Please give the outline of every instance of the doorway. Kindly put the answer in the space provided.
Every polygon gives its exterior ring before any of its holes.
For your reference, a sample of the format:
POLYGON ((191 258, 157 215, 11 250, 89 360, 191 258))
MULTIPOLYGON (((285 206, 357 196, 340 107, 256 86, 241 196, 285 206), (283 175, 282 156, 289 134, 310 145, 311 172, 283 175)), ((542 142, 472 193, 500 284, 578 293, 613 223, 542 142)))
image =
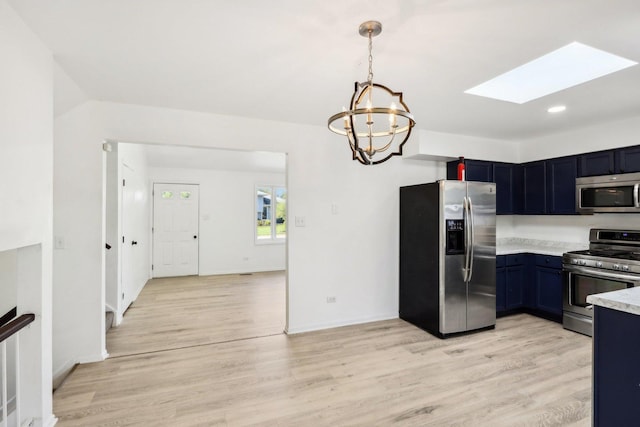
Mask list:
MULTIPOLYGON (((134 298, 125 318, 121 309, 117 330, 134 328, 133 318, 149 304, 161 304, 167 315, 179 305, 179 297, 157 296, 143 299, 145 288, 157 281, 194 278, 196 284, 201 279, 220 283, 221 288, 232 283, 223 293, 225 298, 229 297, 252 304, 253 321, 260 319, 261 329, 250 332, 251 337, 261 333, 273 334, 273 324, 269 316, 279 317, 282 325, 277 331, 281 334, 287 327, 287 305, 286 238, 268 245, 256 239, 255 189, 257 185, 270 184, 277 186, 287 186, 285 153, 246 152, 208 148, 185 147, 151 144, 118 142, 113 144, 111 157, 120 158, 129 151, 135 151, 137 157, 129 156, 134 161, 144 157, 144 167, 136 163, 136 172, 145 171, 137 180, 146 186, 131 195, 148 200, 148 206, 143 212, 147 217, 149 245, 141 245, 139 240, 126 238, 126 246, 122 242, 123 233, 127 220, 124 216, 110 222, 110 213, 124 214, 119 208, 113 209, 110 203, 123 204, 123 197, 107 197, 107 243, 117 238, 114 249, 107 251, 108 255, 121 261, 109 264, 118 267, 121 273, 127 269, 123 257, 133 249, 147 259, 135 263, 148 266, 139 299, 134 298), (270 292, 272 296, 282 295, 282 304, 268 303, 255 305, 257 298, 241 296, 250 294, 235 293, 240 284, 255 283, 246 275, 252 275, 265 288, 281 281, 283 291, 270 292), (161 235, 168 224, 175 225, 176 214, 181 225, 169 233, 183 233, 171 243, 161 235), (181 208, 164 206, 162 201, 173 200, 176 206, 184 205, 187 212, 178 212, 181 208)), ((117 186, 121 186, 126 173, 121 158, 117 165, 117 186)), ((109 285, 110 268, 106 268, 107 295, 115 294, 109 285)), ((129 331, 127 335, 144 334, 144 324, 139 331, 129 331)), ((117 297, 121 299, 125 281, 118 292, 117 297)), ((214 310, 221 298, 209 304, 214 310)), ((234 339, 232 332, 224 339, 234 339)), ((237 339, 247 338, 238 334, 237 339)), ((172 282, 172 286, 183 286, 172 282)))
POLYGON ((152 278, 198 275, 199 270, 199 246, 198 242, 199 228, 199 184, 179 184, 153 183, 153 226, 152 230, 153 248, 152 278))

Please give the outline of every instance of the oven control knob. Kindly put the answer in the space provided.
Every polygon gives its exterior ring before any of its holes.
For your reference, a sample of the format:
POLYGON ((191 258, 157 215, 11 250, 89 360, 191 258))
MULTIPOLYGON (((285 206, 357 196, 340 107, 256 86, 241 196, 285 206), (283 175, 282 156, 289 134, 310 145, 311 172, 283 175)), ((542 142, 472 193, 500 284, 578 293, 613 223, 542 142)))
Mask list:
POLYGON ((583 259, 579 260, 579 264, 584 266, 587 263, 586 260, 581 260, 583 259))
POLYGON ((603 263, 601 261, 597 261, 596 263, 596 267, 601 268, 603 267, 603 263))
POLYGON ((624 265, 620 267, 622 268, 621 269, 624 271, 629 271, 629 267, 628 265, 624 265))
POLYGON ((620 265, 618 264, 613 264, 613 269, 616 270, 620 270, 620 265))
POLYGON ((573 264, 578 264, 578 260, 576 259, 572 259, 571 262, 573 264))

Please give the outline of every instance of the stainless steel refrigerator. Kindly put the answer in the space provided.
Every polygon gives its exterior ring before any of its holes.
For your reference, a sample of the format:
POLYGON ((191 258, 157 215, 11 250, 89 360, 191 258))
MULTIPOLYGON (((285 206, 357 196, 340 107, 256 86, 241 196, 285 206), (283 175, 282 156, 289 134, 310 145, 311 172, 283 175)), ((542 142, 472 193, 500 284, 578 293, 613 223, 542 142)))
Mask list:
POLYGON ((443 180, 432 183, 400 187, 400 266, 399 317, 441 338, 465 332, 495 327, 496 312, 495 259, 496 250, 495 239, 496 221, 495 216, 496 192, 494 183, 443 180))

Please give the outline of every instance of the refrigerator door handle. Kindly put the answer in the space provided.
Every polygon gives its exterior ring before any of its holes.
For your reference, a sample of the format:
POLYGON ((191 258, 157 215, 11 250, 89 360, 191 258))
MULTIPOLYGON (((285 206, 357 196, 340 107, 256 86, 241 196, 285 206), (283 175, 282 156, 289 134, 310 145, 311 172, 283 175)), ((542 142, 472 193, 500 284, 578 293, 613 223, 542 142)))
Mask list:
POLYGON ((464 232, 464 259, 463 276, 463 280, 466 284, 469 278, 470 242, 469 212, 468 198, 465 196, 463 199, 463 210, 464 232))
POLYGON ((470 228, 469 233, 470 238, 469 239, 470 243, 468 252, 468 267, 467 282, 470 282, 472 277, 473 271, 474 246, 475 244, 475 229, 474 218, 473 205, 470 197, 468 197, 468 216, 470 228))

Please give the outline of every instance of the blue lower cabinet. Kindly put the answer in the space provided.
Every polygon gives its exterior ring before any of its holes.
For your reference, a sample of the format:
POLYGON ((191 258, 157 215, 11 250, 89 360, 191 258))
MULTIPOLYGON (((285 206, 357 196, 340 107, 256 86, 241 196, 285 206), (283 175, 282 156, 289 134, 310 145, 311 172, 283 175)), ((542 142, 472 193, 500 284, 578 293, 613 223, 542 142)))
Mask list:
POLYGON ((553 314, 562 315, 562 271, 557 269, 537 266, 536 270, 535 281, 535 308, 553 314))
POLYGON ((509 310, 523 307, 524 300, 525 265, 518 265, 516 266, 512 266, 506 267, 506 309, 509 310))
POLYGON ((496 310, 497 314, 523 311, 556 321, 561 321, 563 290, 563 280, 561 264, 561 257, 544 255, 524 254, 500 255, 496 257, 496 310))
POLYGON ((512 255, 498 255, 496 258, 496 313, 499 314, 522 308, 524 299, 524 287, 525 271, 523 262, 524 254, 514 254, 512 255))
POLYGON ((596 306, 594 311, 593 350, 593 425, 597 427, 618 426, 639 426, 640 413, 640 349, 640 316, 607 308, 596 306))
POLYGON ((504 268, 496 268, 496 312, 498 313, 502 312, 506 310, 506 272, 504 268))
POLYGON ((561 316, 562 312, 563 284, 562 267, 562 261, 560 256, 535 255, 535 267, 532 308, 554 315, 561 316))

